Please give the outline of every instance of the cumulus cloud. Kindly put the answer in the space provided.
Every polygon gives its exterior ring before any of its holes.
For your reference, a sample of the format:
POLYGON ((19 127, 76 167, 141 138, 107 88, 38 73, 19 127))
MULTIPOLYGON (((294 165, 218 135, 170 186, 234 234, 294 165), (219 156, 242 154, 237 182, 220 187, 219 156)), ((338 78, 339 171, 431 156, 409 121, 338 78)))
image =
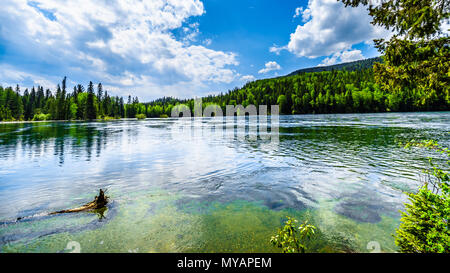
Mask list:
POLYGON ((259 74, 263 74, 267 73, 271 71, 280 70, 281 68, 281 66, 277 63, 274 61, 270 61, 266 63, 265 64, 265 68, 262 69, 258 71, 259 74))
POLYGON ((346 8, 344 4, 335 0, 309 0, 307 8, 301 11, 302 17, 306 23, 297 26, 295 32, 290 35, 290 41, 286 46, 270 49, 270 51, 276 53, 282 50, 287 50, 300 57, 316 58, 322 56, 329 56, 332 54, 350 49, 352 45, 371 40, 375 38, 382 38, 387 37, 390 33, 383 28, 375 26, 370 24, 371 19, 365 6, 360 6, 356 8, 348 7, 346 8))
POLYGON ((309 20, 311 15, 310 10, 308 9, 304 10, 303 7, 297 7, 295 10, 294 16, 293 17, 294 19, 298 17, 302 16, 302 21, 305 22, 309 20))
POLYGON ((154 0, 150 1, 128 0, 36 0, 31 2, 26 0, 2 0, 0 39, 5 41, 6 49, 21 57, 22 62, 7 59, 3 61, 16 66, 15 69, 34 73, 41 78, 45 75, 63 77, 63 73, 73 77, 90 77, 112 87, 132 87, 146 89, 139 91, 149 97, 163 90, 172 90, 165 94, 180 95, 180 86, 201 88, 213 83, 229 83, 239 77, 233 67, 238 65, 236 54, 207 48, 210 42, 195 44, 199 35, 199 23, 185 24, 188 18, 199 16, 205 13, 203 3, 199 0, 154 0), (171 32, 176 29, 180 29, 184 36, 178 38, 171 32), (42 67, 26 66, 30 63, 38 64, 42 67))

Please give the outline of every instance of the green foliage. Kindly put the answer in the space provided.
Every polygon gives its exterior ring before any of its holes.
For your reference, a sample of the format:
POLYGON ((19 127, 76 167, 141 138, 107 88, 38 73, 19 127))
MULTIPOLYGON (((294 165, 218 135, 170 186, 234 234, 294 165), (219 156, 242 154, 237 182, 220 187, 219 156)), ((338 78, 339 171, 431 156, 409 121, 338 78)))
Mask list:
MULTIPOLYGON (((328 71, 309 73, 303 73, 292 76, 260 80, 248 83, 241 88, 237 88, 221 94, 202 98, 203 108, 212 104, 220 106, 225 114, 227 105, 246 105, 250 104, 259 105, 280 105, 281 113, 287 114, 354 113, 385 112, 390 111, 394 112, 415 111, 450 110, 450 97, 447 91, 441 89, 433 91, 433 95, 424 89, 407 86, 394 91, 382 88, 382 84, 376 83, 373 68, 363 69, 364 70, 346 71, 328 71)), ((183 104, 189 107, 192 114, 194 107, 194 99, 180 100, 172 98, 162 98, 146 104, 148 117, 158 117, 163 113, 170 115, 169 109, 178 104, 183 104)))
MULTIPOLYGON (((405 204, 407 210, 402 213, 402 222, 396 232, 395 237, 395 242, 400 248, 400 252, 415 253, 450 253, 450 206, 449 173, 445 170, 435 164, 432 158, 429 158, 430 165, 430 169, 426 171, 427 179, 424 184, 417 193, 408 194, 411 204, 405 204)), ((425 141, 419 142, 411 141, 404 146, 407 148, 412 146, 430 149, 438 152, 446 157, 446 163, 447 169, 450 165, 449 157, 450 151, 446 148, 442 147, 434 141, 425 141)))
POLYGON ((271 237, 270 242, 275 246, 282 249, 283 253, 305 253, 306 249, 305 242, 306 240, 311 238, 311 236, 315 234, 316 227, 305 222, 305 223, 299 226, 297 220, 288 216, 283 228, 278 230, 277 234, 271 237))
POLYGON ((73 102, 71 102, 69 108, 69 119, 73 120, 77 118, 77 114, 78 108, 77 104, 73 102))
POLYGON ((135 117, 138 119, 145 119, 146 117, 146 115, 144 114, 137 114, 135 117))
POLYGON ((341 0, 346 6, 349 5, 355 7, 361 4, 364 5, 369 5, 369 13, 373 18, 373 24, 382 26, 395 31, 398 35, 405 36, 409 39, 419 39, 431 37, 440 32, 440 26, 443 20, 449 18, 449 2, 445 0, 390 0, 382 1, 381 5, 372 5, 369 0, 341 0))
MULTIPOLYGON (((66 87, 66 78, 64 78, 61 85, 58 85, 55 96, 48 88, 45 92, 42 86, 32 87, 31 92, 26 88, 22 95, 18 85, 15 91, 10 87, 5 89, 0 86, 0 121, 31 120, 40 120, 44 119, 44 114, 46 120, 70 120, 95 119, 98 117, 109 117, 120 118, 125 116, 125 107, 122 98, 109 96, 107 91, 103 92, 102 85, 98 85, 99 90, 96 97, 94 93, 94 87, 92 83, 89 83, 88 92, 85 92, 84 87, 80 85, 75 86, 72 93, 67 92, 66 87)), ((144 104, 140 104, 140 108, 145 113, 146 109, 144 104)))
POLYGON ((287 104, 287 99, 285 95, 280 95, 277 100, 277 104, 278 104, 280 108, 280 112, 283 113, 289 113, 287 107, 288 109, 287 104))
POLYGON ((369 5, 369 13, 373 19, 372 23, 398 32, 390 40, 386 41, 382 39, 375 41, 377 47, 383 55, 383 63, 375 63, 374 67, 375 79, 382 89, 396 93, 402 93, 409 92, 416 93, 418 100, 414 101, 415 106, 438 110, 448 110, 450 78, 450 51, 448 35, 441 32, 442 23, 449 19, 450 11, 449 1, 443 0, 391 0, 385 1, 380 5, 372 6, 368 0, 340 0, 347 5, 356 6, 361 5, 369 5))
POLYGON ((23 101, 20 95, 20 90, 18 86, 17 86, 15 91, 10 87, 4 89, 0 86, 0 120, 9 120, 7 121, 24 120, 24 112, 23 101))
POLYGON ((86 101, 84 117, 88 120, 92 120, 97 118, 97 110, 95 106, 95 99, 93 84, 91 81, 88 86, 87 97, 86 101))
POLYGON ((46 114, 40 113, 42 114, 35 114, 32 120, 35 121, 42 121, 49 120, 50 118, 50 114, 46 114))
POLYGON ((448 106, 450 59, 450 50, 448 46, 450 40, 447 36, 429 41, 410 41, 396 38, 392 38, 390 42, 383 46, 385 63, 383 64, 376 64, 374 68, 375 74, 375 80, 384 90, 392 90, 396 92, 407 89, 421 93, 420 99, 416 103, 421 106, 430 107, 439 110, 446 110, 446 103, 448 106))

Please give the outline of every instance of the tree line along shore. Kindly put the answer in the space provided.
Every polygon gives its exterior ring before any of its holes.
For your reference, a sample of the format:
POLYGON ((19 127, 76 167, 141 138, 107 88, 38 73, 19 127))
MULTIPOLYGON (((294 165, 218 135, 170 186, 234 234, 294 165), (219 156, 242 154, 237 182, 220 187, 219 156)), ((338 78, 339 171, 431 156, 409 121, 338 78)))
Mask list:
MULTIPOLYGON (((280 114, 308 114, 351 113, 423 111, 450 111, 450 102, 449 89, 445 88, 433 92, 420 88, 413 88, 406 86, 398 90, 387 90, 383 88, 375 81, 373 67, 351 70, 336 70, 316 72, 306 72, 291 76, 260 80, 247 83, 241 88, 236 88, 227 92, 202 98, 203 106, 214 105, 221 107, 224 113, 226 105, 280 105, 280 114)), ((90 81, 86 89, 80 84, 74 86, 72 92, 68 92, 65 77, 53 93, 49 88, 44 91, 43 86, 33 87, 22 91, 19 85, 15 87, 0 88, 0 121, 32 121, 55 120, 104 120, 124 118, 143 118, 166 117, 171 116, 172 108, 177 105, 183 104, 194 110, 194 99, 178 99, 170 97, 166 97, 145 103, 140 102, 138 98, 129 96, 126 103, 122 97, 110 95, 107 91, 103 91, 102 83, 95 85, 90 81)))

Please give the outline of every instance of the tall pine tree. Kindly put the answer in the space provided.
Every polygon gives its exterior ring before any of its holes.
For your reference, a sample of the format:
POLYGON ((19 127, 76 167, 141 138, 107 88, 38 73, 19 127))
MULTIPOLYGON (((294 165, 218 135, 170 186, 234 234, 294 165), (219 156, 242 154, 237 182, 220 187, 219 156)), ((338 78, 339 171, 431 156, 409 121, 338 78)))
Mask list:
POLYGON ((97 112, 95 106, 95 102, 94 87, 92 81, 90 81, 87 91, 87 96, 85 110, 85 119, 89 120, 93 120, 97 118, 97 112))

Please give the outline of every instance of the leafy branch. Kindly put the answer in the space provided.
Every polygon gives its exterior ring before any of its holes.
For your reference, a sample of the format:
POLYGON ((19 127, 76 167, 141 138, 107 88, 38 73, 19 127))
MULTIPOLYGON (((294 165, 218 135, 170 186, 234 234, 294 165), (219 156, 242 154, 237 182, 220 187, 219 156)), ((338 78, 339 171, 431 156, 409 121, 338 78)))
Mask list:
POLYGON ((305 241, 311 238, 315 233, 316 227, 308 223, 307 221, 299 226, 297 220, 288 216, 283 228, 278 230, 277 234, 271 237, 270 242, 275 246, 282 249, 283 253, 305 253, 306 250, 305 241))

